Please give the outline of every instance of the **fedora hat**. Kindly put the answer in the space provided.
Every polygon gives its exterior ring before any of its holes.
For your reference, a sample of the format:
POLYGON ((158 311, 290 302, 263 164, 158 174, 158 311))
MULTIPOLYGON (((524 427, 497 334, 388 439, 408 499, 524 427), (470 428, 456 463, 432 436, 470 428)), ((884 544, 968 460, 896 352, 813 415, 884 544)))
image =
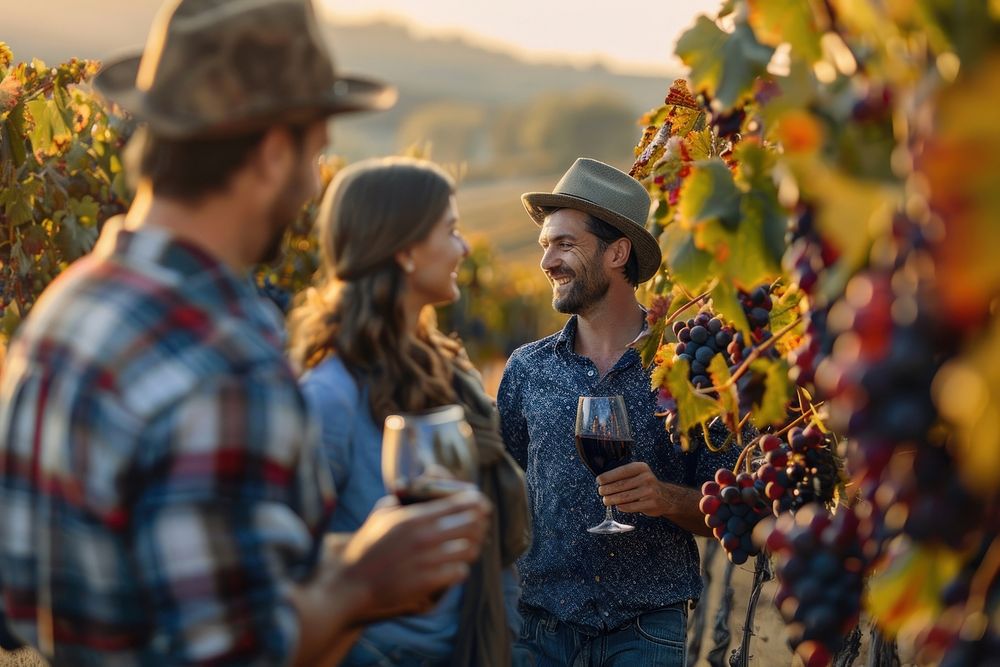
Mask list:
POLYGON ((659 269, 662 257, 658 242, 645 227, 651 201, 645 187, 629 175, 607 164, 588 158, 578 158, 556 185, 552 193, 533 192, 522 194, 521 199, 528 214, 538 225, 542 225, 546 216, 556 209, 567 208, 583 211, 617 228, 630 240, 638 261, 639 283, 644 282, 654 276, 659 269))
POLYGON ((148 124, 153 133, 175 139, 229 136, 253 131, 278 123, 308 122, 331 114, 391 107, 396 98, 396 89, 376 81, 339 75, 321 35, 310 0, 173 0, 164 5, 154 20, 143 52, 108 62, 93 81, 99 92, 148 124))

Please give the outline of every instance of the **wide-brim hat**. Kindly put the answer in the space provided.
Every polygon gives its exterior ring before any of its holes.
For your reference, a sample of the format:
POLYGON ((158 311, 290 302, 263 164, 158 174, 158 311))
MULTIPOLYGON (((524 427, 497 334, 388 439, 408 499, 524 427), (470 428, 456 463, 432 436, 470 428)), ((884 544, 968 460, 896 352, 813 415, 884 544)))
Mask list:
POLYGON ((174 0, 165 4, 154 20, 144 51, 106 63, 93 82, 100 93, 145 122, 157 135, 178 139, 237 135, 281 123, 309 122, 332 114, 391 108, 397 96, 395 88, 374 80, 339 74, 320 32, 310 0, 174 0))
POLYGON ((651 200, 644 186, 632 177, 610 165, 588 158, 579 158, 561 178, 551 193, 531 192, 522 195, 521 200, 530 217, 539 225, 543 225, 545 217, 556 209, 567 208, 583 211, 617 228, 630 240, 638 262, 639 283, 644 282, 654 276, 661 265, 662 255, 657 241, 645 226, 650 208, 651 200))

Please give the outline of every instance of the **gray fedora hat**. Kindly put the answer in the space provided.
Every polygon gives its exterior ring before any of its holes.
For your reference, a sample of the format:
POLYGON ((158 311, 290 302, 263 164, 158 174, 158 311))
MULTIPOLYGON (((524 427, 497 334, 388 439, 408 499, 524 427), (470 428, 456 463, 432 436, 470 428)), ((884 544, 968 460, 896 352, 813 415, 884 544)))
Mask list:
POLYGON ((607 164, 588 158, 578 158, 556 185, 552 193, 532 192, 521 195, 522 203, 530 216, 538 225, 542 225, 546 216, 556 209, 567 208, 579 210, 588 213, 620 230, 631 242, 638 261, 639 282, 644 282, 654 276, 659 269, 662 257, 658 242, 645 227, 651 201, 645 187, 629 175, 607 164))
POLYGON ((306 122, 336 113, 389 108, 396 101, 396 90, 380 82, 338 74, 319 29, 311 0, 172 0, 164 4, 153 23, 143 52, 106 63, 93 82, 100 93, 147 123, 159 135, 177 139, 235 135, 282 123, 306 122))

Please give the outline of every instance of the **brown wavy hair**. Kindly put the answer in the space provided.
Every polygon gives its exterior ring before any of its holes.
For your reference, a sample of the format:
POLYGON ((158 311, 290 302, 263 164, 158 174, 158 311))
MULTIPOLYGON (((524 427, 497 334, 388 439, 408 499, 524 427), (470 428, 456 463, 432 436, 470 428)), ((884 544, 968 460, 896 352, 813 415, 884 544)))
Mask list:
POLYGON ((289 316, 292 360, 303 372, 333 355, 338 356, 356 379, 368 386, 371 411, 378 423, 392 413, 418 411, 457 402, 452 383, 452 363, 468 364, 461 344, 438 331, 432 307, 425 308, 414 336, 404 331, 403 287, 406 280, 394 254, 426 239, 447 208, 455 187, 451 176, 429 161, 404 158, 366 160, 341 170, 329 187, 318 212, 317 222, 323 262, 321 279, 315 287, 307 289, 289 316))

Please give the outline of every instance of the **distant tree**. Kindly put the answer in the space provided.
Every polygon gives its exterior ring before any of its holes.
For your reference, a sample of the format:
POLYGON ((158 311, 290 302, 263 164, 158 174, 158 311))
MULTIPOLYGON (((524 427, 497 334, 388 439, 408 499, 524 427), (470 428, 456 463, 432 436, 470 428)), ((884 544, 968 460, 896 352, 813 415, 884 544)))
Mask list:
POLYGON ((542 95, 526 108, 523 123, 518 136, 521 149, 538 155, 547 170, 562 170, 577 157, 584 156, 618 164, 631 163, 633 156, 625 147, 633 146, 639 137, 632 108, 612 92, 592 90, 569 95, 561 94, 542 95))
POLYGON ((401 125, 398 136, 401 149, 417 144, 423 144, 428 142, 432 145, 435 159, 442 162, 464 162, 477 159, 477 154, 485 144, 486 131, 485 110, 479 105, 462 103, 438 102, 423 106, 408 115, 401 125))

